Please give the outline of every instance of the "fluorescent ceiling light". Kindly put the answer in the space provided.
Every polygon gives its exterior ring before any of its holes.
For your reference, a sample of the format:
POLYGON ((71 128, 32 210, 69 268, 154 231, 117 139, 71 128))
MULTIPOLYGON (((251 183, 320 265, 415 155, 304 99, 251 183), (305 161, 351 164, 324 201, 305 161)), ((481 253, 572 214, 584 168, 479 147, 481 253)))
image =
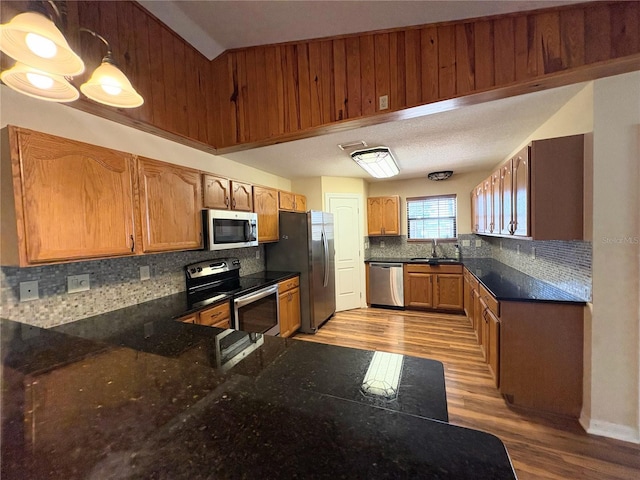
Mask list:
POLYGON ((404 355, 385 352, 375 352, 363 381, 361 389, 364 395, 380 397, 385 400, 392 400, 396 398, 398 394, 399 383, 402 371, 404 355))
POLYGON ((381 146, 372 148, 357 150, 350 154, 354 161, 372 176, 376 178, 386 178, 394 176, 399 173, 399 169, 388 147, 381 146))

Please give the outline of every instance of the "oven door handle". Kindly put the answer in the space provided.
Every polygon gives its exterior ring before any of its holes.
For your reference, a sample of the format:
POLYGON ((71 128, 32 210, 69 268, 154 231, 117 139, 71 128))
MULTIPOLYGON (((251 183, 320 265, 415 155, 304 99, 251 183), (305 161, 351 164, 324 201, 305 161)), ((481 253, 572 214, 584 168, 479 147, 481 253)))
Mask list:
POLYGON ((278 286, 276 283, 275 285, 262 289, 257 292, 240 297, 234 299, 234 305, 235 309, 237 309, 275 293, 277 294, 278 290, 278 286))

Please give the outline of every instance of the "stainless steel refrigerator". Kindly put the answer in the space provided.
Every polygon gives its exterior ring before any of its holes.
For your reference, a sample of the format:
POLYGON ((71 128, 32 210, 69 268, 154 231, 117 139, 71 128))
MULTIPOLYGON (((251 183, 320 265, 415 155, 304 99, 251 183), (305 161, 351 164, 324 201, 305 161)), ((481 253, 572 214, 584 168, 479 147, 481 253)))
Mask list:
POLYGON ((307 333, 315 333, 320 326, 335 313, 335 271, 333 214, 321 211, 310 211, 305 213, 279 212, 279 242, 266 245, 265 253, 266 269, 278 271, 300 271, 301 331, 307 333))

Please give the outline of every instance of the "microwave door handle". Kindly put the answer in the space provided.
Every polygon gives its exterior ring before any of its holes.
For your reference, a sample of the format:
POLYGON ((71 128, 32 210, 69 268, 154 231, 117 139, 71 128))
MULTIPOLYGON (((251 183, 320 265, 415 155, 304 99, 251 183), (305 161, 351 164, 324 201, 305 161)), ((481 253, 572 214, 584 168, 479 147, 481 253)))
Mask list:
POLYGON ((245 242, 249 242, 251 239, 251 228, 250 221, 246 220, 244 223, 244 240, 245 242))

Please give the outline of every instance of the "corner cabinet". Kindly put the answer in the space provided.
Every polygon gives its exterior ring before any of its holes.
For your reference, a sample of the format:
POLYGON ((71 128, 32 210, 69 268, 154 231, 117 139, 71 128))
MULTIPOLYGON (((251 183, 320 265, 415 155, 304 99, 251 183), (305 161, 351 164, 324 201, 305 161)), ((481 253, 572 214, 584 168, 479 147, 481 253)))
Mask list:
POLYGON ((114 256, 130 255, 136 253, 135 236, 134 182, 135 162, 132 155, 101 147, 20 128, 10 126, 2 130, 2 258, 3 264, 26 266, 45 263, 114 256))
POLYGON ((279 314, 280 336, 285 338, 294 334, 301 327, 300 300, 299 276, 291 279, 282 281, 278 284, 279 294, 279 314))
POLYGON ((400 200, 399 196, 389 196, 385 197, 369 197, 367 200, 367 214, 368 236, 385 236, 400 235, 400 200))
POLYGON ((198 249, 202 247, 202 222, 201 218, 202 202, 201 176, 200 172, 153 160, 139 157, 138 168, 143 252, 160 252, 164 251, 198 249))
POLYGON ((534 141, 524 148, 472 191, 472 232, 480 234, 522 237, 538 240, 583 240, 584 135, 571 136, 534 141))
POLYGON ((253 186, 253 200, 254 210, 258 217, 258 238, 259 242, 273 242, 279 240, 279 227, 278 204, 278 191, 267 187, 253 186))

